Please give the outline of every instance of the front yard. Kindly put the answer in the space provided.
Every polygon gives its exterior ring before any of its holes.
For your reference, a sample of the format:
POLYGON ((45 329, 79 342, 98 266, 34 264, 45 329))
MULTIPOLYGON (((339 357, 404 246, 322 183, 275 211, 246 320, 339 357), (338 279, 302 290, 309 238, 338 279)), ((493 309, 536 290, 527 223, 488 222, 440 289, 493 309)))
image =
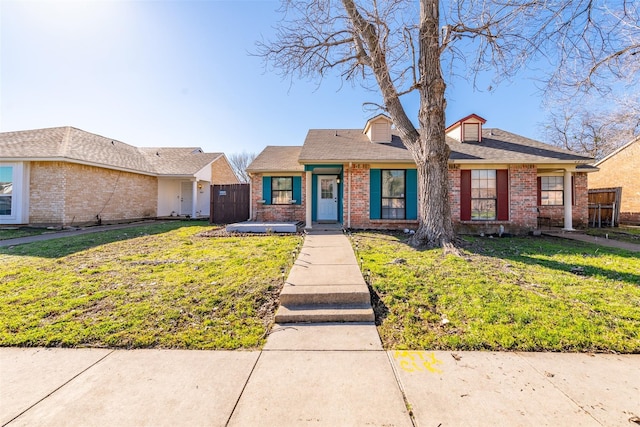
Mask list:
MULTIPOLYGON (((253 349, 263 345, 275 311, 283 277, 291 267, 292 253, 301 242, 300 236, 226 236, 203 222, 177 221, 0 248, 0 346, 48 346, 142 348, 253 349)), ((640 257, 635 253, 553 238, 465 238, 463 257, 443 256, 441 250, 416 250, 407 245, 403 234, 360 232, 351 236, 366 277, 372 284, 378 328, 386 349, 414 349, 611 352, 640 353, 640 257)))
POLYGON ((406 244, 404 235, 377 233, 355 233, 352 239, 363 262, 363 269, 370 272, 380 333, 385 348, 426 349, 615 352, 640 353, 640 257, 635 253, 553 238, 466 238, 463 257, 443 256, 441 250, 415 250, 406 244))
POLYGON ((137 348, 142 347, 216 349, 256 348, 262 345, 271 322, 282 282, 282 269, 289 270, 292 251, 301 240, 298 236, 207 237, 201 234, 213 228, 200 222, 173 222, 64 238, 0 249, 0 346, 74 346, 137 348))

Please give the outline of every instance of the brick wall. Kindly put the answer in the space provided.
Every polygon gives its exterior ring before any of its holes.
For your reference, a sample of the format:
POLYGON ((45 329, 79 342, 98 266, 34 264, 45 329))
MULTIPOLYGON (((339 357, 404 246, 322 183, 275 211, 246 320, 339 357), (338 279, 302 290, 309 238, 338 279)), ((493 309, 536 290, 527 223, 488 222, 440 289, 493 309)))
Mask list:
POLYGON ((211 184, 235 184, 240 182, 230 165, 226 158, 227 157, 221 157, 211 164, 211 184))
POLYGON ((262 186, 263 178, 262 174, 255 174, 251 176, 251 196, 252 216, 251 220, 261 222, 272 222, 283 221, 292 222, 305 221, 306 213, 305 209, 306 203, 306 177, 303 173, 301 183, 302 187, 301 196, 302 200, 300 205, 267 205, 263 203, 259 203, 263 198, 263 190, 262 186))
POLYGON ((621 222, 640 224, 640 140, 636 140, 613 156, 598 165, 599 171, 594 173, 590 173, 588 179, 588 187, 592 189, 618 187, 622 187, 622 197, 620 209, 621 213, 620 218, 621 222))
POLYGON ((32 162, 30 185, 30 224, 55 225, 75 225, 96 223, 98 214, 103 222, 115 222, 145 218, 155 217, 157 206, 157 178, 148 176, 83 165, 61 162, 32 162))
POLYGON ((527 164, 521 165, 510 165, 509 172, 510 223, 517 227, 521 232, 530 230, 536 228, 537 224, 537 169, 535 165, 527 164))
POLYGON ((66 184, 64 162, 31 162, 30 173, 29 216, 29 224, 44 224, 59 225, 63 224, 65 212, 64 195, 66 191, 66 184))
POLYGON ((343 206, 344 220, 346 226, 347 216, 349 211, 348 186, 351 185, 351 199, 350 203, 351 221, 351 228, 373 228, 370 223, 369 214, 369 175, 370 169, 368 164, 354 164, 350 167, 345 165, 343 174, 345 182, 344 189, 343 206), (349 179, 351 179, 351 183, 349 185, 349 179))

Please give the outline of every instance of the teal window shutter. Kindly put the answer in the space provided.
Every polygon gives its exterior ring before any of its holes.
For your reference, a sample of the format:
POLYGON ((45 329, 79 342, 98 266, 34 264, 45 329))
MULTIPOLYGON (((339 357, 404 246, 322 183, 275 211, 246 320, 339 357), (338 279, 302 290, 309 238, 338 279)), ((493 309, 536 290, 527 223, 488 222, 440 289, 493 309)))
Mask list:
POLYGON ((295 201, 294 205, 301 205, 302 191, 302 181, 300 176, 294 176, 293 179, 293 198, 295 201))
POLYGON ((272 202, 272 192, 271 194, 272 186, 271 177, 269 176, 263 176, 262 185, 263 183, 263 198, 265 202, 265 204, 271 204, 272 202))
POLYGON ((380 219, 381 215, 381 169, 370 169, 370 219, 380 219))
POLYGON ((406 220, 413 220, 417 219, 417 183, 417 169, 406 169, 406 195, 405 193, 406 200, 406 220))

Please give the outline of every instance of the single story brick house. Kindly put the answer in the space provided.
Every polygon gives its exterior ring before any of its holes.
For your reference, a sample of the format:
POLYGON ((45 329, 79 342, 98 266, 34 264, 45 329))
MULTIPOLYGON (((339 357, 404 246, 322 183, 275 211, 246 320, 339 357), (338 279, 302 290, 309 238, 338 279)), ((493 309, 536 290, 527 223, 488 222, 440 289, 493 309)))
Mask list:
POLYGON ((205 153, 199 148, 138 148, 119 141, 94 134, 72 127, 58 127, 42 129, 0 133, 0 224, 63 226, 79 225, 100 222, 114 222, 170 216, 208 217, 210 208, 210 185, 239 183, 224 153, 205 153))
MULTIPOLYGON (((302 146, 267 146, 246 169, 251 177, 251 221, 302 221, 308 229, 315 223, 337 222, 348 228, 363 229, 414 229, 418 226, 417 215, 417 172, 414 161, 395 130, 389 117, 382 114, 369 120, 363 129, 311 129, 302 146)), ((569 230, 588 224, 587 172, 593 171, 592 158, 579 156, 562 149, 498 129, 484 128, 485 118, 472 114, 447 127, 447 142, 451 149, 449 164, 450 201, 454 223, 458 232, 496 232, 502 225, 507 233, 525 233, 538 227, 540 218, 569 230)))
POLYGON ((620 222, 623 223, 640 225, 640 137, 637 137, 599 161, 594 166, 600 169, 589 176, 589 189, 599 189, 621 187, 620 216, 620 222))

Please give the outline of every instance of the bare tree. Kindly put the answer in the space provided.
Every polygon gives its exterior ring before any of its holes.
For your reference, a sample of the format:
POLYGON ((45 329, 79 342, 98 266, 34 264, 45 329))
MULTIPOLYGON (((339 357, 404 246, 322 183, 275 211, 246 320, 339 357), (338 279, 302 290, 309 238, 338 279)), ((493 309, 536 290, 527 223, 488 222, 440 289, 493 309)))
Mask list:
POLYGON ((604 107, 593 102, 587 103, 581 102, 566 104, 560 107, 552 109, 543 125, 543 131, 547 140, 554 144, 577 153, 600 159, 607 155, 634 138, 640 135, 640 99, 623 98, 612 105, 605 104, 604 107))
POLYGON ((249 176, 246 170, 250 163, 255 159, 256 155, 255 153, 248 153, 244 151, 240 153, 233 153, 228 156, 228 159, 236 175, 241 182, 245 183, 249 182, 249 176))
MULTIPOLYGON (((574 86, 588 87, 610 63, 614 71, 638 51, 637 28, 627 25, 637 21, 638 9, 634 2, 624 0, 613 12, 606 8, 605 0, 544 1, 540 0, 483 0, 455 1, 421 0, 417 2, 405 0, 283 0, 283 17, 274 40, 258 43, 258 54, 285 75, 307 78, 317 75, 320 79, 336 71, 343 80, 357 82, 370 89, 376 88, 382 96, 382 105, 377 106, 389 115, 417 165, 419 200, 418 213, 419 227, 412 239, 414 245, 439 246, 453 250, 454 237, 448 191, 448 160, 450 151, 445 138, 445 79, 442 71, 443 65, 450 71, 464 69, 472 79, 483 71, 493 71, 496 81, 512 76, 530 59, 536 57, 558 58, 564 68, 578 52, 585 63, 590 57, 593 65, 580 81, 577 72, 572 74, 574 86), (419 92, 420 104, 417 116, 420 132, 413 124, 401 101, 402 96, 413 91, 419 92)), ((570 85, 570 79, 561 80, 562 74, 557 72, 549 79, 556 84, 570 85)))

